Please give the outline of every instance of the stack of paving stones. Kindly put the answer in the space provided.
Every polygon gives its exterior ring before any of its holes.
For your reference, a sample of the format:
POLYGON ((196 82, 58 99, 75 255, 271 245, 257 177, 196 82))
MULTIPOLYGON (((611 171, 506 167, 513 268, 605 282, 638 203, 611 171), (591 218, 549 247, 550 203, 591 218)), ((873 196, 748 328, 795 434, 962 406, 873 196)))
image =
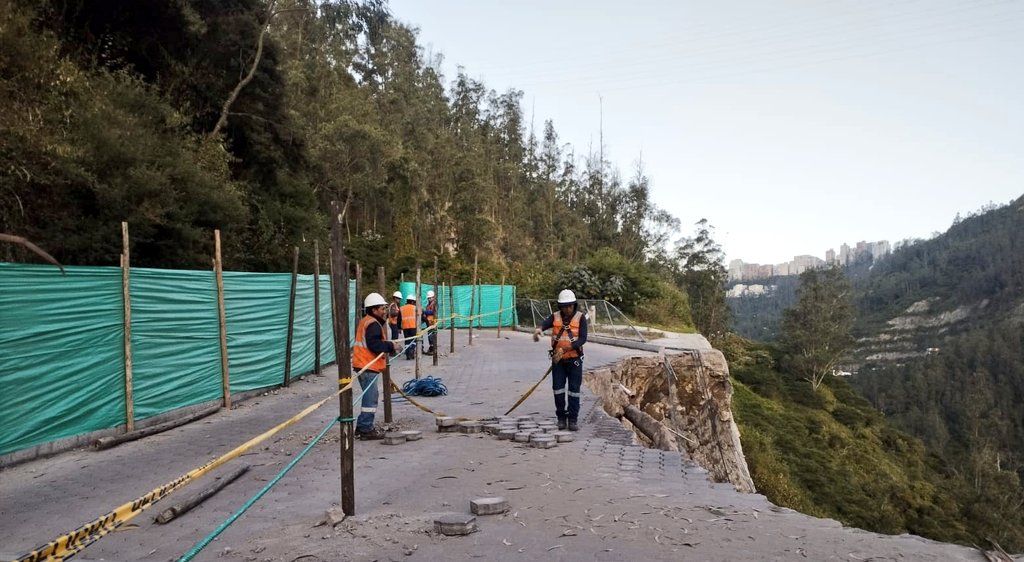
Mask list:
POLYGON ((501 416, 494 421, 483 426, 483 430, 500 440, 510 440, 517 443, 528 444, 537 448, 554 448, 557 444, 573 441, 575 436, 572 432, 558 430, 556 421, 550 418, 536 417, 527 415, 517 417, 501 416))

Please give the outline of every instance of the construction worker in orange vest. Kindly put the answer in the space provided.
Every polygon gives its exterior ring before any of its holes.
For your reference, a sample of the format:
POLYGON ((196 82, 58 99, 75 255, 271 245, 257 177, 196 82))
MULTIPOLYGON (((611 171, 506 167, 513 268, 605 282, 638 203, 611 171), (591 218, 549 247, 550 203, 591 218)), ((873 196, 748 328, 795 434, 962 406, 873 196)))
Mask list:
POLYGON ((401 291, 396 291, 392 297, 392 301, 389 305, 388 310, 388 323, 391 330, 391 340, 398 341, 401 337, 401 321, 402 317, 401 312, 401 303, 402 295, 401 291))
POLYGON ((433 355, 436 351, 436 329, 431 329, 437 324, 437 302, 434 290, 428 290, 427 295, 428 301, 422 312, 422 321, 427 325, 430 330, 428 337, 429 348, 423 353, 426 355, 433 355))
POLYGON ((587 321, 583 313, 579 311, 576 297, 572 290, 564 289, 558 295, 558 311, 544 320, 534 333, 534 341, 538 341, 542 331, 551 329, 552 378, 558 430, 578 431, 578 420, 583 370, 582 366, 583 352, 582 348, 587 339, 587 321), (568 404, 566 404, 566 394, 568 394, 568 404))
POLYGON ((415 358, 416 346, 416 342, 411 338, 415 337, 418 325, 416 310, 416 302, 417 298, 415 294, 411 294, 407 296, 406 304, 401 307, 401 327, 408 346, 405 353, 406 359, 410 360, 415 358))
POLYGON ((374 428, 374 418, 379 394, 377 384, 380 374, 386 368, 388 356, 397 350, 397 343, 388 340, 386 328, 387 302, 379 293, 371 293, 364 298, 364 315, 357 325, 352 353, 352 367, 355 372, 363 371, 358 377, 360 386, 364 391, 361 401, 361 411, 356 421, 355 436, 362 440, 383 439, 383 432, 374 428))

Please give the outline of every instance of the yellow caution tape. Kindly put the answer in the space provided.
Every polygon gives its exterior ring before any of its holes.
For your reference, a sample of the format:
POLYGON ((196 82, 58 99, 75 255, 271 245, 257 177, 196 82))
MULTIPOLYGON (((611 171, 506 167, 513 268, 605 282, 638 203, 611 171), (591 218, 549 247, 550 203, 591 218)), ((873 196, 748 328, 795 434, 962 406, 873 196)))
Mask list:
MULTIPOLYGON (((294 424, 340 394, 352 388, 351 379, 346 386, 320 401, 309 406, 294 416, 246 442, 225 454, 159 487, 68 533, 49 542, 18 558, 15 562, 31 562, 54 561, 59 562, 80 552, 86 547, 137 515, 167 495, 241 455, 253 447, 282 430, 294 424)), ((358 374, 366 370, 365 366, 358 374)), ((383 352, 376 357, 383 357, 383 352)))
POLYGON ((531 395, 553 370, 554 363, 552 363, 538 382, 531 387, 527 392, 520 397, 518 401, 514 403, 504 415, 508 415, 520 405, 525 399, 531 395))

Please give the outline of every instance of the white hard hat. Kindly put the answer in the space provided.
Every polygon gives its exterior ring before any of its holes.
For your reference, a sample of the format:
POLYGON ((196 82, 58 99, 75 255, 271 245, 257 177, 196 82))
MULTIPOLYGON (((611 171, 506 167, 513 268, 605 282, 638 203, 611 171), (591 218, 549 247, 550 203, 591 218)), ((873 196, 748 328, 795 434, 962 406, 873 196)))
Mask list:
POLYGON ((427 297, 428 299, 433 298, 435 297, 435 293, 433 290, 429 290, 427 293, 427 297))
POLYGON ((416 295, 414 294, 410 294, 405 298, 409 301, 416 301, 417 299, 416 295))
POLYGON ((386 306, 387 304, 384 298, 379 294, 374 292, 367 295, 364 300, 364 308, 367 308, 379 306, 386 306))
POLYGON ((564 289, 558 294, 558 298, 557 300, 559 304, 573 304, 577 302, 574 292, 568 289, 564 289))
POLYGON ((396 298, 401 299, 403 295, 402 295, 401 291, 395 291, 397 292, 393 293, 393 298, 396 298))

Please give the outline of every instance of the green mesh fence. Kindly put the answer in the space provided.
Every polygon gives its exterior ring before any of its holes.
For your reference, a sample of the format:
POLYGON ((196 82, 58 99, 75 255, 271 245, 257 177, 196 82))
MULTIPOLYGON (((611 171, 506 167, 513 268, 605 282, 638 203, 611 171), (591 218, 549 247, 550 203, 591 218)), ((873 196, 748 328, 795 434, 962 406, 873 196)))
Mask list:
MULTIPOLYGON (((0 455, 67 437, 125 424, 123 301, 120 268, 68 267, 65 277, 55 267, 0 263, 0 385, 5 390, 0 398, 0 455)), ((170 410, 221 398, 220 348, 215 278, 212 272, 132 268, 131 277, 134 418, 142 420, 170 410)), ((231 393, 278 385, 283 382, 291 274, 272 274, 224 272, 224 278, 231 393)), ((315 325, 313 275, 298 276, 291 373, 293 377, 313 370, 315 325)), ((329 277, 320 275, 321 362, 325 364, 335 361, 329 277)), ((354 330, 354 281, 348 289, 353 301, 349 313, 350 330, 354 330)))
MULTIPOLYGON (((453 286, 442 285, 439 289, 431 284, 421 284, 421 304, 425 305, 427 291, 433 290, 438 294, 439 318, 444 319, 450 317, 453 309, 456 316, 455 328, 467 328, 469 324, 469 317, 474 315, 473 327, 493 328, 499 325, 506 327, 515 326, 518 322, 515 304, 516 300, 515 286, 507 285, 503 287, 499 285, 453 286), (473 311, 469 310, 472 303, 473 311)), ((406 282, 399 285, 403 296, 415 293, 415 283, 406 282)), ((449 327, 448 321, 439 322, 441 330, 449 327)))
POLYGON ((3 390, 0 408, 0 455, 42 443, 91 431, 113 427, 124 422, 123 313, 121 273, 117 268, 69 267, 65 277, 53 266, 16 265, 0 263, 0 386, 3 390))

